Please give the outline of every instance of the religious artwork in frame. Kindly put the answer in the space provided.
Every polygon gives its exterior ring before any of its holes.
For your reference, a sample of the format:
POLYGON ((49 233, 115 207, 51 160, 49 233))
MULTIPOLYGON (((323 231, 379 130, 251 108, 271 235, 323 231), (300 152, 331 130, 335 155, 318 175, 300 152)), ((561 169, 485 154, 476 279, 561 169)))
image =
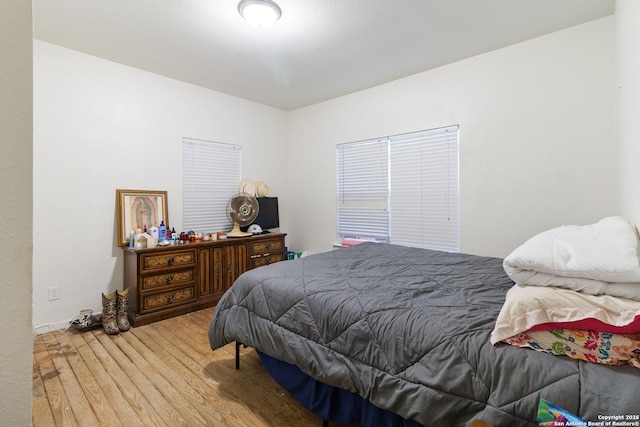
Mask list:
POLYGON ((117 219, 118 241, 118 246, 127 246, 129 243, 131 231, 148 229, 152 226, 158 227, 162 220, 168 225, 168 210, 167 191, 141 190, 130 190, 116 189, 116 207, 117 219))

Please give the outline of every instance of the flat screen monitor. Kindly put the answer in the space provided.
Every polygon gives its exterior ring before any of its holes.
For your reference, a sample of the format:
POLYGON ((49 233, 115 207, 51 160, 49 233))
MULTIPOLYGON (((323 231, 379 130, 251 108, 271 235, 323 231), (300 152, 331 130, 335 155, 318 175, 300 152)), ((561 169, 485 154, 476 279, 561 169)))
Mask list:
POLYGON ((279 228, 279 220, 278 197, 256 197, 259 207, 259 211, 257 216, 253 223, 259 225, 264 232, 270 229, 279 228))

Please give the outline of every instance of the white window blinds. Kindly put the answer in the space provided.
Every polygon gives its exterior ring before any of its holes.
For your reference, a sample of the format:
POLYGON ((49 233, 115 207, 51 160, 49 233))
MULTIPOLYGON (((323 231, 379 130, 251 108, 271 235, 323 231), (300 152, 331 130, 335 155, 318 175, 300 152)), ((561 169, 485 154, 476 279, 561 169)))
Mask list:
POLYGON ((458 184, 458 126, 443 128, 352 143, 337 145, 337 229, 338 239, 351 238, 372 239, 411 246, 450 251, 459 251, 458 184))
POLYGON ((231 229, 231 223, 227 217, 226 210, 227 203, 231 196, 237 193, 241 174, 241 146, 193 139, 183 138, 183 229, 198 232, 211 232, 227 230, 231 229))
POLYGON ((389 235, 388 184, 388 139, 381 139, 338 145, 337 150, 337 215, 338 233, 343 237, 369 237, 383 240, 387 240, 389 235))
POLYGON ((391 242, 404 245, 449 251, 459 251, 458 166, 458 126, 390 137, 390 179, 391 242))

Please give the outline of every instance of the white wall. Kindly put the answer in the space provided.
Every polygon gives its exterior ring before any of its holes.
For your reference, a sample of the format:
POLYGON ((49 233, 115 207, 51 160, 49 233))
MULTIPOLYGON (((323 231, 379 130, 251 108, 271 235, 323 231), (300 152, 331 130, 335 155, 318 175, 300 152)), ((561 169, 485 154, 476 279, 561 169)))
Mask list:
POLYGON ((335 145, 340 143, 456 124, 460 124, 460 167, 461 251, 492 256, 504 256, 530 236, 545 229, 568 223, 588 223, 619 212, 617 188, 617 156, 614 109, 615 91, 614 18, 608 17, 563 31, 402 79, 371 89, 291 112, 289 116, 289 203, 292 207, 287 231, 292 249, 315 252, 330 249, 335 237, 335 145))
MULTIPOLYGON (((115 190, 120 189, 168 190, 169 225, 182 230, 182 193, 182 136, 242 145, 243 175, 264 181, 270 186, 271 194, 285 198, 286 175, 282 172, 286 147, 286 117, 283 111, 180 82, 36 40, 34 46, 34 191, 33 324, 37 326, 49 323, 64 324, 86 306, 101 312, 101 293, 108 293, 123 287, 123 255, 116 242, 115 190), (48 288, 52 286, 60 286, 61 298, 57 301, 48 302, 48 288)), ((282 214, 283 230, 286 225, 286 215, 282 214)))
POLYGON ((610 17, 289 113, 155 75, 39 41, 34 46, 34 244, 33 325, 67 322, 82 307, 101 309, 100 294, 122 288, 122 250, 115 245, 115 188, 166 189, 169 193, 169 220, 178 230, 181 225, 181 138, 185 136, 243 145, 243 175, 268 182, 273 194, 281 197, 281 223, 291 249, 315 252, 331 249, 335 236, 335 145, 339 143, 455 124, 460 124, 461 250, 472 253, 502 257, 532 234, 561 224, 590 222, 619 212, 618 156, 615 135, 615 102, 614 17, 610 17), (61 300, 48 302, 46 290, 51 286, 61 286, 61 300))
POLYGON ((32 360, 31 294, 32 236, 32 155, 33 151, 32 130, 32 3, 21 0, 9 0, 2 3, 0 17, 0 149, 2 161, 0 169, 0 223, 7 233, 16 236, 12 241, 4 241, 0 248, 0 263, 2 296, 0 300, 0 321, 2 325, 0 336, 0 424, 4 426, 27 426, 31 424, 32 360))
POLYGON ((640 21, 640 3, 636 0, 616 0, 616 19, 618 74, 618 104, 619 114, 618 129, 620 148, 620 190, 623 215, 636 223, 640 225, 640 78, 640 21))

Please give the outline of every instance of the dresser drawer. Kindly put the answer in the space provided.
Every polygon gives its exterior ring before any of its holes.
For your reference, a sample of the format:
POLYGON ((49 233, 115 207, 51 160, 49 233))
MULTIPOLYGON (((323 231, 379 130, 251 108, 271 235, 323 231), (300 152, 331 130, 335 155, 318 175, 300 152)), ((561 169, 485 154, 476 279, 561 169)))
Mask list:
POLYGON ((193 301, 195 298, 194 286, 183 288, 167 292, 150 294, 142 296, 142 302, 141 313, 174 306, 178 306, 193 301))
POLYGON ((191 269, 183 270, 161 274, 142 276, 140 285, 141 291, 145 291, 162 287, 171 286, 176 286, 188 284, 193 282, 195 277, 195 269, 191 269))
POLYGON ((279 253, 278 254, 268 255, 263 256, 255 258, 252 259, 252 268, 256 268, 262 266, 271 264, 280 261, 282 261, 284 258, 283 254, 279 253))
POLYGON ((250 252, 252 257, 256 255, 268 255, 274 252, 283 252, 284 248, 284 243, 283 239, 275 239, 273 240, 269 240, 251 243, 251 247, 250 252))
POLYGON ((185 251, 169 252, 161 254, 143 254, 140 258, 140 262, 141 274, 162 269, 177 267, 195 266, 196 262, 196 250, 183 250, 185 251))

